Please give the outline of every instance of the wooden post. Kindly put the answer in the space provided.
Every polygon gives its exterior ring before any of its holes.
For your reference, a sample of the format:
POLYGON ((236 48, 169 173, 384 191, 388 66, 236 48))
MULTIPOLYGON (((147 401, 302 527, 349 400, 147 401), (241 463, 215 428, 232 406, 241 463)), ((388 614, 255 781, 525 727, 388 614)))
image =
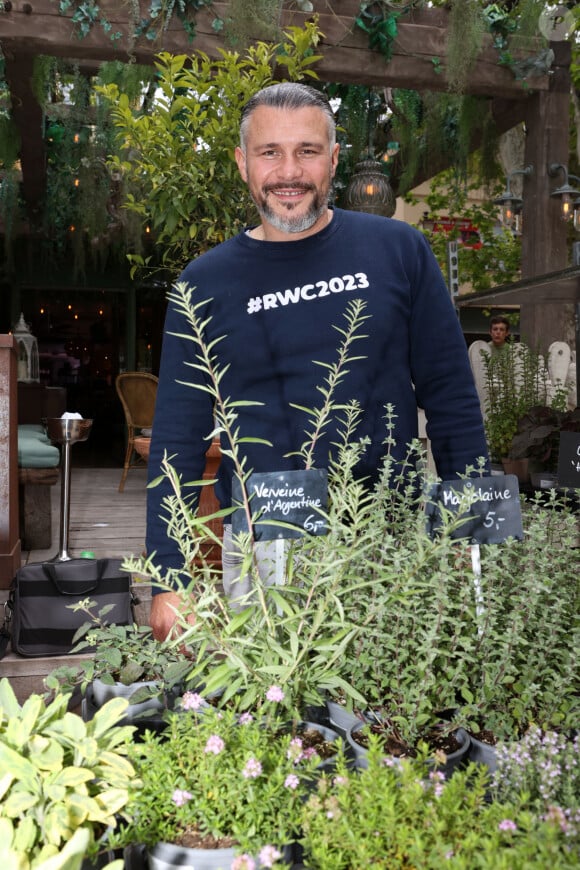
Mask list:
POLYGON ((12 335, 0 335, 0 588, 8 588, 21 562, 21 547, 19 535, 18 476, 17 384, 17 360, 16 341, 12 335))
MULTIPOLYGON (((569 164, 569 134, 568 123, 570 100, 570 42, 555 42, 550 44, 555 56, 549 91, 537 92, 526 102, 526 140, 524 165, 533 165, 533 174, 524 181, 522 255, 522 278, 531 278, 564 269, 568 264, 567 225, 560 217, 560 201, 549 194, 562 183, 562 176, 550 179, 547 166, 552 163, 569 164)), ((538 348, 545 354, 553 341, 563 341, 574 345, 574 304, 548 302, 539 304, 529 304, 522 300, 520 320, 521 337, 534 348, 538 348)))

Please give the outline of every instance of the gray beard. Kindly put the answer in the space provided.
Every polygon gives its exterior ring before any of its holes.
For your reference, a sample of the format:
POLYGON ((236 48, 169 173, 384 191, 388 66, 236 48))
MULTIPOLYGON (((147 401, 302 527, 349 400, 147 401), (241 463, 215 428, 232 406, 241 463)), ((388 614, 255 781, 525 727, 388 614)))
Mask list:
POLYGON ((291 210, 286 217, 273 211, 267 203, 266 197, 262 197, 259 202, 254 198, 254 202, 262 219, 281 232, 292 234, 296 234, 304 232, 309 229, 323 216, 327 209, 330 197, 331 189, 328 192, 322 203, 318 193, 314 198, 307 212, 301 216, 293 216, 291 210))
POLYGON ((273 211, 266 203, 258 207, 260 217, 279 231, 286 233, 295 234, 303 232, 311 228, 327 209, 327 203, 321 204, 316 199, 305 214, 296 216, 291 215, 285 216, 273 211))

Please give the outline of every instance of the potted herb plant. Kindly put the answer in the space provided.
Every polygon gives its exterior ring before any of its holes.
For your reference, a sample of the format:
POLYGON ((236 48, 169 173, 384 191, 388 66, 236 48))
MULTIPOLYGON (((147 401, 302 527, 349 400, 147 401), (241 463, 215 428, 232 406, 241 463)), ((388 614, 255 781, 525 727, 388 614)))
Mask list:
POLYGON ((540 405, 532 407, 518 420, 516 432, 513 437, 509 454, 512 459, 530 459, 538 471, 532 473, 532 482, 542 488, 541 484, 545 480, 555 485, 557 481, 558 455, 561 431, 580 432, 580 409, 565 411, 555 402, 552 406, 540 405))
MULTIPOLYGON (((332 403, 332 386, 342 375, 343 361, 329 368, 322 409, 313 410, 305 429, 318 432, 330 414, 340 413, 342 436, 328 470, 329 508, 320 512, 326 526, 326 535, 306 535, 291 541, 286 551, 280 583, 265 585, 254 567, 250 534, 239 538, 254 594, 234 610, 223 597, 220 573, 209 565, 198 568, 204 520, 192 517, 181 482, 168 462, 163 468, 174 492, 167 499, 167 511, 183 551, 183 564, 196 565, 195 592, 190 605, 194 618, 182 623, 183 632, 176 644, 186 645, 192 668, 189 677, 219 695, 220 706, 236 705, 239 710, 255 710, 272 681, 283 690, 286 715, 295 722, 307 717, 307 709, 330 698, 343 699, 360 710, 381 706, 380 717, 409 747, 429 730, 446 737, 455 728, 448 722, 442 726, 442 713, 455 703, 462 675, 450 669, 451 652, 461 643, 454 630, 464 599, 456 597, 446 574, 439 566, 444 551, 450 563, 456 558, 457 544, 444 534, 434 541, 426 533, 420 492, 425 478, 417 444, 405 469, 395 471, 389 449, 396 421, 393 408, 385 409, 385 465, 382 479, 373 490, 356 479, 354 470, 366 445, 355 438, 359 412, 356 402, 336 410, 332 403), (201 534, 187 534, 193 522, 201 534)), ((242 483, 248 478, 236 450, 235 404, 220 396, 220 374, 208 362, 208 376, 220 429, 229 436, 231 447, 226 449, 242 483)), ((364 319, 362 302, 355 301, 349 308, 337 360, 344 361, 364 319)), ((137 561, 126 567, 162 586, 173 576, 162 576, 154 563, 137 561)), ((176 286, 174 300, 192 322, 195 335, 196 310, 185 288, 176 286)), ((312 441, 307 439, 299 452, 308 468, 311 462, 312 441)), ((253 509, 247 497, 242 507, 251 519, 253 509)), ((200 360, 206 351, 200 342, 200 360)))
MULTIPOLYGON (((552 490, 547 498, 537 498, 525 505, 523 512, 524 537, 522 541, 508 540, 499 547, 481 547, 481 575, 478 579, 481 607, 471 618, 473 626, 470 641, 459 650, 459 663, 464 675, 454 719, 472 733, 472 752, 479 749, 478 740, 492 746, 499 740, 520 740, 533 723, 547 730, 566 731, 576 727, 580 714, 580 665, 575 651, 580 643, 580 625, 578 619, 578 572, 580 560, 577 544, 577 519, 565 499, 552 490)), ((462 583, 470 584, 466 570, 462 583)), ((495 753, 490 754, 495 766, 495 753)))
POLYGON ((141 844, 147 848, 149 865, 153 870, 186 864, 200 870, 237 868, 241 870, 256 866, 267 867, 280 866, 291 860, 291 845, 297 835, 300 809, 309 790, 319 759, 283 721, 265 712, 257 715, 213 708, 197 693, 184 694, 179 708, 168 714, 168 726, 162 735, 147 732, 142 742, 133 745, 129 753, 136 773, 127 808, 128 819, 112 837, 111 843, 115 848, 141 844))
POLYGON ((97 708, 113 697, 124 697, 130 702, 125 715, 126 720, 144 722, 144 717, 156 716, 167 707, 167 694, 179 686, 190 669, 190 664, 181 652, 169 643, 156 641, 149 626, 136 624, 120 625, 106 623, 107 606, 95 613, 96 602, 86 599, 74 605, 74 609, 86 612, 89 619, 76 631, 72 654, 90 652, 91 656, 73 665, 64 665, 54 669, 45 680, 48 689, 61 688, 69 691, 78 686, 86 699, 85 708, 97 708))
POLYGON ((566 829, 557 813, 539 813, 526 796, 512 791, 510 799, 487 801, 488 774, 482 766, 471 765, 448 780, 440 770, 427 767, 424 755, 415 760, 386 763, 380 740, 372 737, 367 770, 352 772, 342 758, 332 777, 321 777, 316 790, 303 805, 301 846, 305 866, 325 870, 349 870, 354 867, 406 868, 411 867, 477 867, 483 870, 524 870, 549 867, 576 868, 580 839, 576 818, 566 829))
MULTIPOLYGON (((32 694, 23 704, 19 704, 7 679, 0 681, 0 858, 5 867, 20 868, 59 866, 56 862, 62 860, 65 867, 79 866, 82 859, 96 860, 100 852, 108 853, 105 835, 117 825, 126 805, 134 770, 127 756, 134 728, 120 725, 127 703, 124 699, 115 699, 102 708, 91 722, 85 723, 78 715, 67 711, 70 695, 60 693, 50 702, 40 695, 32 694)), ((123 861, 116 861, 109 869, 121 870, 123 861)))
MULTIPOLYGON (((485 395, 484 421, 492 460, 501 463, 508 458, 520 418, 532 407, 546 403, 548 395, 548 376, 543 357, 524 342, 508 342, 501 350, 494 352, 482 351, 484 367, 485 395)), ((527 470, 520 466, 507 466, 507 473, 518 473, 522 479, 527 479, 527 470)))
POLYGON ((497 766, 492 778, 491 791, 494 800, 515 801, 521 793, 526 792, 528 802, 538 815, 549 818, 561 827, 562 831, 580 846, 580 737, 577 732, 574 736, 551 730, 545 731, 533 725, 519 741, 510 743, 500 742, 497 748, 497 766))

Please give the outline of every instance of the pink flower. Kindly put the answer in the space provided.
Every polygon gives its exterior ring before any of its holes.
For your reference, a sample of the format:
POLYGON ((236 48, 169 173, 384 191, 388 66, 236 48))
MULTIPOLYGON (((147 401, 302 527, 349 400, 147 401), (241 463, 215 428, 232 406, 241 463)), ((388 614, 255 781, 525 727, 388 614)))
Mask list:
POLYGON ((259 851, 259 865, 266 868, 272 868, 277 860, 278 861, 282 856, 280 852, 272 845, 266 845, 259 851))
POLYGON ((245 853, 235 858, 231 865, 231 870, 256 870, 256 864, 253 858, 245 853))
POLYGON ((251 778, 256 778, 260 776, 262 772, 262 765, 258 759, 251 757, 246 763, 244 768, 242 772, 243 777, 248 779, 251 778))
POLYGON ((303 756, 303 744, 301 738, 295 736, 290 742, 289 747, 287 751, 287 758, 293 761, 295 765, 300 761, 303 756))
POLYGON ((174 804, 178 807, 185 805, 192 797, 191 793, 185 790, 179 789, 175 789, 172 796, 172 800, 174 804))
POLYGON ((272 685, 268 690, 266 694, 267 700, 273 702, 280 702, 284 700, 285 695, 283 691, 280 687, 276 685, 272 685))
POLYGON ((501 831, 513 831, 517 830, 517 826, 512 820, 508 819, 504 819, 499 823, 498 828, 501 831))
POLYGON ((436 797, 440 797, 442 795, 444 787, 445 775, 442 771, 433 771, 429 773, 429 778, 433 786, 433 790, 436 797))
POLYGON ((304 751, 300 760, 308 760, 317 755, 317 750, 313 747, 309 747, 304 750, 304 751))
POLYGON ((247 712, 243 712, 239 717, 238 723, 244 725, 249 724, 253 721, 253 717, 251 713, 247 712))
POLYGON ((217 735, 211 735, 208 739, 205 746, 204 751, 206 753, 212 753, 218 755, 225 748, 225 744, 222 738, 217 735))
POLYGON ((294 774, 289 774, 286 778, 284 782, 284 786, 289 789, 294 790, 298 787, 299 783, 299 778, 294 774))
POLYGON ((187 691, 189 692, 185 692, 182 698, 182 708, 188 711, 192 710, 195 711, 199 710, 204 704, 204 700, 200 694, 192 692, 187 691))
POLYGON ((339 775, 340 776, 336 776, 333 780, 333 784, 339 786, 345 785, 348 783, 348 779, 346 777, 339 775))

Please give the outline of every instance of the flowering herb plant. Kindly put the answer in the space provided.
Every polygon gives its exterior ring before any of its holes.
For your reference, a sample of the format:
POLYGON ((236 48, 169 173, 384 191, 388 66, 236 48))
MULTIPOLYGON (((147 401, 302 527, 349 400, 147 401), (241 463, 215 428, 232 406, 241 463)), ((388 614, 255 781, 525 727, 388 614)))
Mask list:
POLYGON ((544 732, 536 727, 531 727, 519 742, 497 744, 497 768, 493 776, 492 785, 494 796, 499 800, 513 800, 525 793, 530 803, 535 806, 539 814, 557 824, 575 848, 580 851, 580 734, 570 740, 566 735, 553 731, 544 732))
POLYGON ((569 868, 578 867, 578 856, 557 823, 551 818, 535 814, 524 795, 505 802, 488 802, 485 797, 489 774, 484 766, 471 764, 466 770, 456 771, 448 781, 440 770, 427 767, 424 754, 417 759, 397 761, 385 757, 379 741, 374 735, 370 742, 368 768, 357 772, 349 770, 343 757, 339 757, 333 774, 320 777, 316 793, 312 793, 303 808, 302 818, 304 865, 322 870, 350 870, 354 867, 387 867, 391 870, 413 867, 494 870, 544 870, 548 867, 569 868))
POLYGON ((115 836, 114 846, 141 843, 149 847, 165 842, 193 848, 234 848, 238 856, 232 868, 250 870, 259 861, 262 867, 277 866, 285 846, 295 840, 300 809, 320 759, 275 716, 219 710, 211 706, 197 693, 185 692, 179 709, 169 714, 167 727, 161 736, 148 731, 141 742, 133 745, 130 754, 138 776, 126 809, 131 821, 115 836))

